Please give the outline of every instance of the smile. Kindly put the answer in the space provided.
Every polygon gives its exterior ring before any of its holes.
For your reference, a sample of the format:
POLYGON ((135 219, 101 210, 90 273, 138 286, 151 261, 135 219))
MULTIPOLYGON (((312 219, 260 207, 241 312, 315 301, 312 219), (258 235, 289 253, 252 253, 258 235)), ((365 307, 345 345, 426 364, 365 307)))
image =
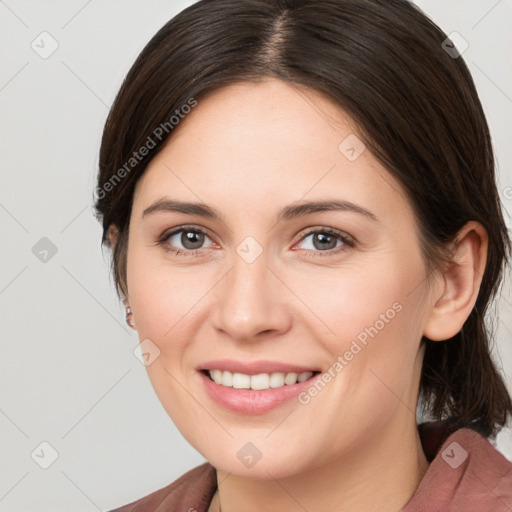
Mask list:
POLYGON ((225 370, 214 369, 208 371, 208 375, 216 384, 227 387, 238 389, 266 390, 272 388, 279 388, 288 385, 288 386, 303 382, 307 380, 313 376, 314 372, 310 371, 299 373, 293 372, 283 373, 285 372, 262 373, 256 375, 252 375, 236 372, 232 372, 225 370))
POLYGON ((218 405, 227 410, 244 415, 261 415, 287 404, 297 403, 297 397, 308 388, 319 375, 320 371, 283 372, 275 371, 268 373, 254 373, 250 374, 217 369, 212 365, 211 369, 203 369, 197 372, 206 395, 218 405))

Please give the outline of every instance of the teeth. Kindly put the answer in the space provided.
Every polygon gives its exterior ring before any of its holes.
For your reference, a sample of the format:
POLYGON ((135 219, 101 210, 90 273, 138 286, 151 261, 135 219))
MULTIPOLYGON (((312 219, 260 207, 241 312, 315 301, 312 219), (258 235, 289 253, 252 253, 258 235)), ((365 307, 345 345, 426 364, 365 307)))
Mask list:
POLYGON ((222 384, 223 376, 223 372, 217 369, 210 371, 210 377, 214 380, 216 384, 222 384))
MULTIPOLYGON (((244 375, 244 379, 249 377, 250 384, 250 388, 254 390, 264 390, 270 388, 270 375, 265 373, 261 374, 250 376, 244 375)), ((241 375, 243 374, 238 374, 241 375)))
POLYGON ((233 386, 233 376, 231 372, 224 372, 218 371, 221 373, 220 380, 219 384, 230 387, 233 386))
POLYGON ((249 375, 235 372, 225 371, 215 369, 209 371, 209 375, 216 384, 237 389, 242 389, 265 390, 271 388, 277 388, 286 385, 291 385, 303 382, 313 376, 313 372, 309 371, 298 374, 294 372, 287 373, 279 372, 275 372, 270 374, 266 373, 255 375, 249 375))
MULTIPOLYGON (((233 373, 232 376, 232 387, 236 389, 250 389, 251 385, 251 377, 248 375, 243 374, 239 373, 233 373)), ((223 377, 223 384, 224 382, 224 376, 227 372, 224 372, 223 377)))
POLYGON ((298 377, 298 381, 299 383, 304 381, 308 379, 313 375, 312 372, 303 372, 305 373, 301 373, 298 377))
POLYGON ((286 385, 291 385, 296 383, 297 381, 298 374, 296 373, 288 373, 285 378, 284 381, 286 385))
MULTIPOLYGON (((283 373, 271 373, 269 377, 269 387, 274 388, 280 387, 284 386, 286 381, 285 374, 283 373)), ((292 384, 296 382, 295 378, 293 383, 292 381, 292 384)))

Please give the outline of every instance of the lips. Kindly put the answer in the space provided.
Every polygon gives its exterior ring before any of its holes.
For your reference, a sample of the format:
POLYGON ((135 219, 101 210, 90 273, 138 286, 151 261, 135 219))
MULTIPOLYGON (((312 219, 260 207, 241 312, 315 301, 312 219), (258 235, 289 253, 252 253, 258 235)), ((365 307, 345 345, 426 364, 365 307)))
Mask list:
POLYGON ((320 372, 319 368, 273 361, 255 361, 247 362, 232 360, 217 360, 206 362, 196 368, 199 380, 207 396, 223 408, 238 413, 246 415, 263 414, 293 401, 303 391, 314 382, 320 372), (290 379, 289 384, 280 380, 285 374, 287 378, 296 375, 295 383, 290 379), (218 383, 213 380, 211 375, 217 376, 217 380, 221 373, 223 378, 222 383, 218 383), (246 380, 250 380, 250 386, 248 389, 246 380), (253 386, 253 378, 256 382, 256 386, 253 386), (235 380, 240 384, 235 387, 235 380), (228 378, 228 382, 224 382, 224 378, 228 378), (270 379, 268 384, 266 378, 270 379), (301 375, 301 379, 297 378, 301 375))

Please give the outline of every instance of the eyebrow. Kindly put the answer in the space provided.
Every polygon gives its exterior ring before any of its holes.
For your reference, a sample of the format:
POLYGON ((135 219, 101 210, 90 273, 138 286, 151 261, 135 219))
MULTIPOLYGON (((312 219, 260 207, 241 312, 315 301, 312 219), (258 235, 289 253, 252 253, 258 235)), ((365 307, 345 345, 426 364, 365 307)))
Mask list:
MULTIPOLYGON (((327 201, 298 202, 286 206, 278 213, 277 221, 289 220, 316 213, 332 211, 348 211, 360 214, 378 223, 378 219, 374 213, 360 206, 348 201, 340 200, 329 200, 327 201)), ((150 214, 158 212, 175 212, 196 215, 224 222, 222 214, 214 208, 202 203, 186 202, 170 199, 165 197, 158 200, 145 209, 142 214, 143 218, 150 214)))

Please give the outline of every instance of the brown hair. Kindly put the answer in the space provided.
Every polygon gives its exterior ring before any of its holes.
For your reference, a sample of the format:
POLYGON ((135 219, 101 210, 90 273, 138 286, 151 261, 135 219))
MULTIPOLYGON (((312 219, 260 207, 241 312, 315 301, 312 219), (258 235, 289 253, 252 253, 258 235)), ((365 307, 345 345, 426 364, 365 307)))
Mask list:
POLYGON ((113 268, 117 293, 126 296, 126 250, 132 199, 136 184, 151 160, 172 135, 172 130, 186 112, 185 105, 191 105, 219 87, 243 81, 255 83, 269 77, 311 87, 335 100, 356 122, 365 144, 402 185, 414 209, 420 228, 420 237, 428 276, 449 260, 448 244, 467 221, 476 220, 484 226, 489 236, 488 259, 477 301, 462 330, 451 339, 437 343, 423 337, 426 347, 420 385, 424 411, 454 428, 471 427, 488 437, 497 433, 512 412, 512 400, 490 354, 491 334, 483 321, 486 309, 496 295, 511 248, 495 180, 495 169, 491 138, 475 85, 461 56, 445 51, 447 35, 416 7, 405 0, 202 0, 188 7, 164 25, 141 52, 126 77, 106 121, 100 151, 98 184, 95 206, 103 227, 102 243, 108 245, 108 231, 113 225, 120 231, 113 252, 113 268), (150 148, 145 157, 135 159, 143 147, 150 148))

